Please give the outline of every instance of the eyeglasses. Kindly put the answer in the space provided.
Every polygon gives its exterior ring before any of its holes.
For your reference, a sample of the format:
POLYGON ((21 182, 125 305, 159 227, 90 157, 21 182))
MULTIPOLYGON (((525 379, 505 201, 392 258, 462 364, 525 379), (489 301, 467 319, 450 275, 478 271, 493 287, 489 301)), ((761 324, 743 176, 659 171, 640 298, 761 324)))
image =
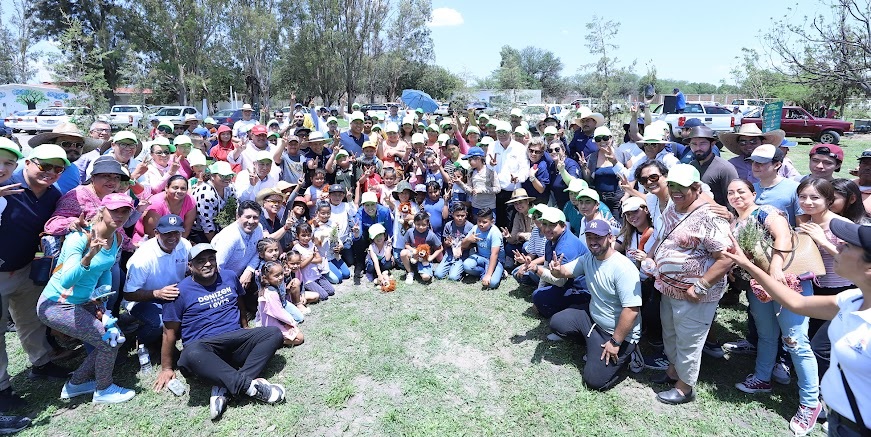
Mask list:
POLYGON ((556 148, 552 148, 548 149, 548 152, 551 153, 559 153, 561 152, 561 148, 557 147, 556 148))
POLYGON ((265 203, 280 204, 281 202, 281 200, 271 199, 265 199, 264 202, 265 203))
POLYGON ((134 143, 123 142, 119 143, 115 143, 118 147, 126 149, 134 149, 136 148, 136 144, 134 143))
POLYGON ((111 129, 109 128, 95 128, 90 131, 91 132, 111 132, 111 129))
POLYGON ((160 151, 152 151, 152 154, 160 156, 167 156, 171 154, 170 152, 162 150, 158 150, 160 151))
POLYGON ((71 148, 82 149, 84 146, 84 142, 61 141, 63 142, 59 143, 60 147, 65 148, 63 149, 71 148))
POLYGON ((610 140, 611 138, 611 136, 607 135, 602 135, 600 136, 595 136, 594 139, 595 142, 606 141, 610 140))
POLYGON ((231 181, 234 175, 230 174, 232 175, 219 175, 222 180, 225 181, 231 181))
POLYGON ((653 174, 646 177, 642 176, 638 180, 641 185, 645 185, 649 182, 656 182, 660 179, 661 175, 659 174, 653 174))
POLYGON ((534 150, 530 149, 529 151, 528 149, 528 153, 533 154, 537 154, 535 155, 542 154, 543 154, 543 151, 541 150, 534 150))
POLYGON ((56 165, 49 164, 45 164, 34 159, 30 161, 37 166, 40 171, 45 172, 54 171, 54 173, 58 174, 62 173, 65 169, 65 167, 56 165))

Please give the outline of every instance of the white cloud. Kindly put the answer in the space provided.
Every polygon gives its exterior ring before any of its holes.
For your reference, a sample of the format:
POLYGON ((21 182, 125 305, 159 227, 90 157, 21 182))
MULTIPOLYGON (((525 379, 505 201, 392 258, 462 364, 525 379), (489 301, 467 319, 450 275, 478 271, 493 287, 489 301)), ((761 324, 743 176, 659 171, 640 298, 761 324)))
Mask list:
POLYGON ((441 27, 458 26, 463 24, 464 20, 459 11, 449 8, 437 8, 432 10, 431 19, 428 25, 431 27, 441 27))

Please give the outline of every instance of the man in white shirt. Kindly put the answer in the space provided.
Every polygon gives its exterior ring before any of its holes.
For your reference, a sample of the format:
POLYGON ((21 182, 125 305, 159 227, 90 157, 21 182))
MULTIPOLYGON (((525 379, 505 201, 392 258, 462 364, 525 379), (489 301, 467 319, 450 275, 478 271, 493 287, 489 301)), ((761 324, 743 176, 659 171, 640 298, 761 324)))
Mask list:
POLYGON ((185 276, 191 244, 181 236, 184 231, 183 219, 177 215, 171 214, 161 217, 156 228, 157 233, 155 237, 147 240, 134 252, 127 264, 127 277, 124 298, 126 307, 132 316, 142 323, 136 332, 139 344, 152 344, 161 340, 163 327, 162 320, 162 303, 175 300, 179 293, 177 285, 185 276))
POLYGON ((251 169, 257 159, 258 154, 263 151, 269 152, 271 157, 273 153, 273 147, 267 139, 268 132, 266 126, 260 125, 253 126, 249 133, 247 142, 243 142, 240 146, 227 155, 227 161, 234 165, 238 164, 244 169, 251 169))
POLYGON ((242 170, 237 175, 234 185, 237 195, 238 201, 249 200, 255 200, 257 193, 263 189, 275 187, 279 181, 280 169, 273 165, 273 154, 266 150, 257 152, 253 165, 242 170))
POLYGON ((496 125, 496 133, 497 141, 488 148, 487 155, 488 164, 495 160, 496 164, 493 168, 502 191, 497 194, 496 203, 497 210, 496 223, 500 228, 509 226, 509 222, 505 202, 509 200, 512 192, 528 179, 530 166, 526 152, 526 148, 523 144, 513 140, 511 127, 507 122, 498 121, 496 125))
POLYGON ((234 137, 239 137, 239 133, 243 126, 253 126, 258 124, 258 120, 252 118, 254 108, 249 104, 244 104, 242 107, 242 119, 234 123, 232 131, 234 137))

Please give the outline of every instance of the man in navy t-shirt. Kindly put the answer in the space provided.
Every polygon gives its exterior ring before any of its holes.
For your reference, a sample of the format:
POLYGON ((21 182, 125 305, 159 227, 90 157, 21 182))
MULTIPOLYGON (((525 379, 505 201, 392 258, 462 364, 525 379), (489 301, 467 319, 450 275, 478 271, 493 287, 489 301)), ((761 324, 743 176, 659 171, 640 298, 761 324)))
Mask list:
POLYGON ((216 250, 210 244, 202 243, 191 248, 188 266, 192 274, 178 283, 179 295, 176 300, 163 305, 164 330, 161 363, 162 369, 154 385, 155 390, 159 391, 174 378, 173 361, 176 341, 180 336, 184 346, 178 361, 178 367, 186 375, 195 375, 214 384, 210 401, 210 413, 213 420, 219 417, 226 408, 226 394, 241 395, 245 394, 261 401, 272 404, 283 400, 285 391, 281 385, 273 384, 258 376, 283 342, 283 337, 278 327, 265 327, 246 329, 247 322, 240 298, 244 291, 239 281, 231 271, 218 269, 216 250))

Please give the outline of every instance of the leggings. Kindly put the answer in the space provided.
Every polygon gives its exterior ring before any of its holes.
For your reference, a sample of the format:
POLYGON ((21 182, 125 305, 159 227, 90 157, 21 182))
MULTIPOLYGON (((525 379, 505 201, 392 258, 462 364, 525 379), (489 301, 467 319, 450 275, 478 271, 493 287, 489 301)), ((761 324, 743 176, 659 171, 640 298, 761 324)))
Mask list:
POLYGON ((37 304, 37 315, 44 324, 65 334, 83 341, 94 348, 88 355, 82 364, 73 372, 70 380, 71 384, 80 384, 96 379, 96 386, 97 390, 107 389, 113 382, 112 376, 118 348, 112 348, 109 344, 102 340, 102 336, 105 332, 102 322, 96 318, 96 306, 90 303, 82 304, 61 303, 48 299, 43 294, 37 304))
POLYGON ((335 294, 335 290, 326 277, 323 275, 314 281, 304 284, 304 288, 309 291, 317 292, 321 301, 327 300, 331 296, 335 294))

